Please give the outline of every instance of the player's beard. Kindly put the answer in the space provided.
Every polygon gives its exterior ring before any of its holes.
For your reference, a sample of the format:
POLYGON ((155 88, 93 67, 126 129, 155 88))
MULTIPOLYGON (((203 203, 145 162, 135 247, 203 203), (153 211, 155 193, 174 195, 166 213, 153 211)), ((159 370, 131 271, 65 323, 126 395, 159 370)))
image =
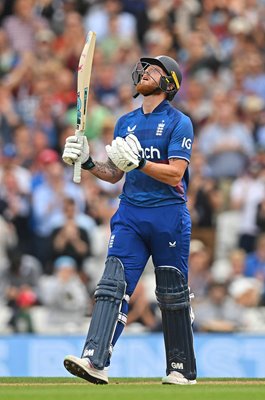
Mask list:
POLYGON ((144 96, 157 95, 161 93, 161 90, 156 82, 155 81, 151 83, 153 84, 147 84, 139 82, 136 87, 136 91, 144 96))

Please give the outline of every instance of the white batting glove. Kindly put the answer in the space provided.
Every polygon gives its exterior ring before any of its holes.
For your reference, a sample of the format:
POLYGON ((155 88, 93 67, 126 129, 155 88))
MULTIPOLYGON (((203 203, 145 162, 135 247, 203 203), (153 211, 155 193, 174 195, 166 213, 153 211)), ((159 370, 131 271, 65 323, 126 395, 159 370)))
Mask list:
POLYGON ((62 157, 63 160, 66 164, 73 165, 77 160, 81 162, 81 164, 85 163, 88 160, 89 156, 89 147, 88 142, 86 136, 83 135, 78 137, 76 136, 71 136, 67 137, 62 157))
POLYGON ((114 140, 113 140, 111 145, 106 146, 106 150, 109 157, 116 166, 124 172, 128 172, 132 170, 143 166, 146 160, 142 159, 140 154, 141 150, 141 146, 138 140, 135 135, 130 134, 125 139, 118 137, 114 140))
POLYGON ((137 137, 133 134, 129 134, 129 135, 124 138, 124 139, 128 144, 131 148, 134 153, 139 157, 141 158, 142 150, 141 144, 140 143, 137 137))
POLYGON ((126 143, 130 146, 134 154, 136 154, 138 158, 139 162, 137 169, 141 169, 145 166, 146 162, 145 158, 144 157, 144 152, 138 139, 134 134, 129 134, 129 135, 125 137, 125 139, 126 143))
POLYGON ((107 145, 106 147, 106 151, 108 155, 108 156, 117 167, 121 170, 125 172, 128 172, 138 167, 139 163, 139 161, 137 156, 123 138, 119 137, 118 137, 114 140, 113 140, 111 145, 107 145))

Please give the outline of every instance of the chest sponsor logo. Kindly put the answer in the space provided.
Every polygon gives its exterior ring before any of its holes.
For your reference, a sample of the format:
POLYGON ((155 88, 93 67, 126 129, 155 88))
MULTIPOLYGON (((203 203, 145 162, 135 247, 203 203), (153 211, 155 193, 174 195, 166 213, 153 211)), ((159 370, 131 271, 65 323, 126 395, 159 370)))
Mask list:
POLYGON ((156 136, 162 136, 163 131, 165 126, 164 120, 163 120, 157 125, 156 136))
POLYGON ((151 148, 142 148, 141 151, 141 156, 146 159, 151 159, 155 158, 159 159, 161 158, 160 151, 159 149, 154 147, 154 146, 149 147, 151 148))

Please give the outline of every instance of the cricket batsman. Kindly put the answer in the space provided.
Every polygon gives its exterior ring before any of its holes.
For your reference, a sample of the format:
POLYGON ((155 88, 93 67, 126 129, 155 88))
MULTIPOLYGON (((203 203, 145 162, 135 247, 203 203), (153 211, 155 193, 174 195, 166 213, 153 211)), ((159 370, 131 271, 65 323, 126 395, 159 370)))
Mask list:
POLYGON ((74 136, 67 137, 62 157, 65 163, 73 165, 77 160, 81 162, 83 168, 102 180, 114 183, 118 181, 126 174, 125 181, 118 210, 111 219, 111 232, 104 272, 95 292, 95 304, 90 325, 81 358, 71 355, 65 357, 64 364, 67 370, 74 375, 96 384, 108 384, 108 370, 113 349, 126 324, 130 298, 142 274, 148 259, 152 256, 156 282, 156 298, 161 310, 166 359, 166 373, 161 383, 187 385, 196 384, 196 362, 194 352, 192 327, 190 313, 190 298, 188 284, 188 262, 191 231, 191 220, 186 204, 189 179, 188 167, 191 155, 193 139, 193 128, 190 118, 178 110, 172 107, 170 103, 180 88, 182 77, 178 63, 170 57, 162 55, 154 58, 141 58, 133 70, 132 77, 137 93, 143 96, 142 106, 119 118, 115 127, 113 142, 105 147, 109 158, 105 163, 94 161, 89 153, 89 145, 85 137, 81 140, 74 136))

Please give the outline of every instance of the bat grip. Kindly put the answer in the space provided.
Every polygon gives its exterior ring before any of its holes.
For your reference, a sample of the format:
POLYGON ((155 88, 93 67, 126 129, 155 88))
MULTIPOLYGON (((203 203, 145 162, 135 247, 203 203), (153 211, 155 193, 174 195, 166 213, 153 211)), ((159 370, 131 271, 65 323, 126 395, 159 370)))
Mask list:
MULTIPOLYGON (((74 168, 73 181, 76 183, 80 183, 81 181, 81 161, 77 160, 74 164, 74 168)), ((76 131, 76 136, 78 137, 82 137, 84 134, 84 132, 82 131, 76 131)))
POLYGON ((73 181, 76 183, 80 183, 81 181, 81 163, 80 161, 76 161, 74 165, 74 170, 73 181))

